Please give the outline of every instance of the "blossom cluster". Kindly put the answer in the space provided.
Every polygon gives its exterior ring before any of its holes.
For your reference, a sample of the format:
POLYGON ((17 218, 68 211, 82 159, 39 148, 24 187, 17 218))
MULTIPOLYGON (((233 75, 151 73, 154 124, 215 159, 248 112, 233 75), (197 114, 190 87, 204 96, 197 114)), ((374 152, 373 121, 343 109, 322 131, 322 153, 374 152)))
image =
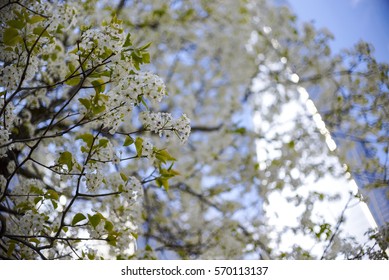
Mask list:
POLYGON ((188 139, 191 131, 190 120, 184 113, 181 117, 176 120, 172 122, 172 127, 173 127, 175 132, 178 133, 179 139, 180 137, 181 142, 185 143, 188 139))
POLYGON ((160 102, 165 95, 166 97, 166 87, 164 83, 160 77, 152 73, 148 72, 135 72, 129 75, 124 72, 127 71, 120 66, 114 70, 114 77, 113 84, 114 86, 111 92, 115 100, 119 101, 124 101, 136 104, 139 103, 139 96, 143 96, 153 102, 160 102), (120 75, 119 79, 115 80, 115 77, 120 75))
POLYGON ((6 183, 7 183, 6 178, 2 175, 0 175, 0 196, 3 195, 4 191, 5 191, 6 183))
MULTIPOLYGON (((143 98, 145 97, 152 102, 160 102, 166 94, 166 88, 161 78, 154 74, 147 72, 134 72, 130 75, 127 70, 123 68, 123 62, 114 67, 113 74, 112 88, 108 94, 108 100, 105 105, 108 107, 104 113, 102 119, 110 128, 110 133, 114 134, 120 126, 123 121, 131 118, 134 106, 138 105, 143 98)), ((128 67, 131 67, 131 63, 127 62, 128 67)))
POLYGON ((143 138, 142 147, 142 152, 141 156, 143 156, 151 160, 152 162, 155 158, 154 151, 154 147, 150 140, 151 139, 143 138))
POLYGON ((92 193, 97 191, 101 185, 103 181, 104 178, 102 174, 96 170, 95 169, 94 173, 87 173, 85 176, 86 186, 88 190, 88 191, 92 192, 92 193))
POLYGON ((141 183, 140 182, 136 177, 132 176, 128 179, 128 180, 124 187, 124 188, 123 192, 125 197, 130 204, 135 202, 141 196, 143 192, 141 183))
POLYGON ((28 202, 26 199, 25 194, 27 193, 31 194, 32 193, 38 194, 36 193, 43 193, 44 187, 44 186, 43 182, 37 179, 26 179, 19 183, 21 184, 17 184, 13 187, 12 192, 12 196, 13 194, 15 204, 19 204, 23 203, 24 205, 28 205, 27 204, 31 206, 31 208, 35 208, 35 204, 32 200, 36 197, 34 195, 28 196, 27 195, 28 202))
MULTIPOLYGON (((101 30, 97 29, 91 29, 87 30, 83 33, 82 38, 80 45, 79 45, 81 49, 86 50, 94 50, 95 54, 99 55, 105 52, 105 48, 108 48, 113 50, 117 49, 120 44, 119 45, 117 41, 112 40, 111 34, 107 32, 111 31, 110 30, 106 30, 106 32, 102 32, 101 30)), ((95 58, 94 56, 93 59, 95 58)))
POLYGON ((118 163, 118 156, 116 155, 114 147, 111 142, 106 138, 104 137, 99 139, 100 143, 105 143, 100 145, 103 145, 97 148, 96 149, 93 154, 93 159, 99 161, 104 162, 111 161, 115 163, 118 163))
POLYGON ((159 134, 161 137, 165 134, 168 139, 174 132, 183 143, 187 141, 189 137, 191 129, 190 125, 190 121, 188 117, 184 114, 178 119, 174 119, 170 113, 160 112, 156 113, 147 111, 145 111, 140 114, 140 120, 145 128, 149 130, 159 134))
POLYGON ((44 229, 44 225, 46 220, 46 216, 44 214, 36 212, 35 212, 31 210, 29 211, 28 211, 23 215, 19 221, 19 229, 21 234, 28 234, 32 232, 35 233, 39 233, 43 231, 44 229))
POLYGON ((54 83, 55 81, 59 81, 64 80, 69 71, 65 65, 71 63, 75 64, 77 57, 74 56, 65 52, 65 47, 61 41, 57 38, 53 38, 52 42, 50 44, 46 44, 44 48, 43 47, 41 51, 42 55, 49 58, 45 61, 41 61, 41 65, 44 70, 40 73, 45 81, 50 84, 54 83))
POLYGON ((12 91, 16 89, 19 83, 20 79, 22 75, 23 69, 14 65, 8 65, 6 66, 0 70, 0 85, 7 88, 8 90, 12 91))
POLYGON ((166 88, 164 83, 160 77, 156 75, 149 72, 143 72, 139 74, 131 76, 129 80, 130 80, 130 85, 129 90, 131 90, 139 95, 144 95, 145 97, 153 102, 160 102, 166 94, 166 88))
POLYGON ((90 226, 88 228, 89 236, 94 239, 101 238, 106 234, 106 231, 104 227, 104 223, 100 222, 96 227, 90 226))
POLYGON ((9 138, 10 132, 8 130, 4 129, 0 129, 0 158, 6 157, 7 155, 8 148, 7 146, 1 147, 3 145, 7 144, 9 140, 9 138))

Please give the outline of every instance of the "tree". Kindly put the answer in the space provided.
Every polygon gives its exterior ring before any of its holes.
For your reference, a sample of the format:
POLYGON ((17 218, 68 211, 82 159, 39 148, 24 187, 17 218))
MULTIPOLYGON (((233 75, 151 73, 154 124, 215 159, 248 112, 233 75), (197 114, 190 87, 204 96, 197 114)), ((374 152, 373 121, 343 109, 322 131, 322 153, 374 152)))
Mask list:
MULTIPOLYGON (((271 245, 270 227, 261 211, 271 193, 288 186, 298 189, 304 177, 313 176, 317 178, 329 173, 339 176, 345 173, 323 159, 315 144, 326 139, 315 127, 304 128, 308 113, 295 120, 293 133, 269 135, 265 126, 256 127, 249 121, 254 111, 261 112, 263 123, 274 124, 283 102, 295 99, 299 88, 319 84, 323 92, 354 95, 353 89, 373 83, 377 87, 368 92, 370 111, 382 124, 372 133, 378 137, 387 129, 387 114, 377 114, 374 106, 384 106, 387 100, 381 90, 387 90, 387 65, 375 62, 370 53, 360 47, 344 56, 332 56, 328 45, 331 35, 307 25, 300 32, 292 14, 285 8, 275 8, 262 1, 163 1, 122 1, 112 4, 101 1, 70 1, 55 3, 48 1, 2 1, 0 6, 1 20, 1 107, 0 115, 1 195, 0 199, 1 229, 0 257, 5 258, 82 258, 259 258, 318 258, 308 252, 301 254, 278 253, 271 245), (255 152, 258 139, 282 152, 275 159, 265 155, 262 167, 255 152), (266 106, 261 101, 261 93, 271 91, 279 100, 266 106), (361 54, 368 67, 352 64, 361 54), (298 179, 292 175, 294 167, 302 174, 298 179), (342 84, 334 92, 333 83, 342 84)), ((385 231, 375 231, 371 234, 379 246, 359 244, 345 250, 337 244, 351 244, 350 240, 342 240, 334 227, 320 233, 302 229, 302 233, 328 245, 332 257, 360 258, 366 255, 384 259, 387 243, 385 231)), ((340 114, 334 122, 330 113, 326 117, 333 126, 359 127, 361 131, 372 123, 353 121, 354 108, 361 108, 352 97, 322 107, 340 114), (346 113, 337 107, 348 100, 346 113)), ((311 194, 306 200, 333 199, 321 194, 311 194)), ((318 226, 308 214, 304 221, 318 226)), ((381 170, 388 170, 386 161, 381 170)))

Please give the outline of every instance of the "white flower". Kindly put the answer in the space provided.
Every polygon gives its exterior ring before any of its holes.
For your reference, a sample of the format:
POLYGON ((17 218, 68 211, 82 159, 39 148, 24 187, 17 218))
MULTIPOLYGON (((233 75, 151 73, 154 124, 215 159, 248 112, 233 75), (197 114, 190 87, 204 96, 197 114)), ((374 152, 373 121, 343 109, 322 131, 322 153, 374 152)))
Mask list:
POLYGON ((184 143, 188 140, 191 130, 190 124, 190 120, 184 113, 180 118, 173 123, 173 127, 177 132, 179 136, 182 143, 184 143))
POLYGON ((96 173, 89 173, 85 175, 86 179, 86 183, 87 189, 91 192, 96 192, 100 187, 102 183, 103 179, 103 175, 99 172, 96 171, 96 173))
POLYGON ((116 172, 112 173, 107 176, 106 177, 106 186, 110 188, 111 189, 116 191, 120 186, 124 186, 124 181, 120 175, 120 173, 119 172, 116 172))
POLYGON ((164 133, 168 137, 170 137, 171 133, 175 132, 179 138, 183 143, 187 141, 191 131, 190 122, 189 118, 184 114, 178 119, 174 121, 170 113, 155 113, 146 111, 141 113, 139 117, 141 122, 142 122, 144 127, 154 132, 159 134, 161 137, 164 133))
MULTIPOLYGON (((0 146, 5 144, 9 142, 9 138, 10 132, 8 130, 4 129, 0 129, 0 146)), ((8 148, 7 146, 0 148, 0 158, 5 157, 7 156, 7 152, 8 148)))
POLYGON ((131 176, 128 180, 124 188, 123 192, 126 199, 127 199, 129 203, 132 203, 136 201, 143 193, 142 186, 139 180, 135 177, 131 176))
POLYGON ((101 238, 106 232, 106 231, 104 227, 105 223, 104 222, 100 222, 96 227, 91 227, 93 226, 88 227, 90 236, 92 238, 101 238))
POLYGON ((143 95, 148 99, 154 103, 156 102, 160 102, 165 95, 166 97, 166 87, 161 78, 158 76, 149 72, 140 72, 136 75, 132 75, 130 78, 130 85, 129 90, 138 96, 143 95))
POLYGON ((96 159, 102 161, 112 161, 117 157, 115 153, 114 148, 112 144, 107 138, 103 137, 104 138, 100 138, 99 141, 107 141, 105 145, 101 147, 98 148, 95 152, 93 159, 96 159))
POLYGON ((46 219, 44 214, 39 213, 35 213, 31 211, 27 211, 22 217, 19 221, 19 229, 22 235, 23 234, 28 234, 32 233, 34 234, 42 232, 44 228, 44 223, 46 219))
POLYGON ((116 154, 113 156, 112 163, 115 164, 120 164, 120 159, 116 154))
POLYGON ((142 147, 142 156, 144 156, 153 161, 155 157, 153 149, 154 147, 150 140, 146 138, 143 138, 142 147))
POLYGON ((23 69, 14 65, 7 65, 1 70, 0 71, 0 85, 1 85, 11 91, 15 90, 17 87, 20 81, 23 71, 23 69))
POLYGON ((4 193, 7 181, 5 177, 2 175, 0 175, 0 195, 2 195, 4 193))
POLYGON ((13 173, 15 171, 16 165, 15 161, 11 160, 8 164, 7 166, 7 170, 9 173, 13 173))
POLYGON ((162 133, 162 130, 172 124, 171 123, 172 117, 170 113, 154 113, 146 111, 145 112, 141 112, 139 117, 141 121, 142 121, 144 126, 155 133, 159 133, 161 137, 162 133))

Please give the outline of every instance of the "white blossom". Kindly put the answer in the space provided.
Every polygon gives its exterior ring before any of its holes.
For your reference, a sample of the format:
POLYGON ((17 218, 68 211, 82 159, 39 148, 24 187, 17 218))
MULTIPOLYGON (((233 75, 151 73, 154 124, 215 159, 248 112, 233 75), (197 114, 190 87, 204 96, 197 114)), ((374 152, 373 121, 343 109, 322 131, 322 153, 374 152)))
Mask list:
POLYGON ((10 132, 8 130, 4 129, 0 129, 0 154, 0 158, 5 157, 7 156, 8 146, 1 147, 1 146, 6 144, 8 143, 10 139, 9 138, 10 132))
POLYGON ((89 233, 91 238, 102 238, 103 235, 106 234, 106 231, 104 227, 104 222, 102 221, 95 227, 90 226, 88 227, 89 233))
POLYGON ((4 194, 5 189, 7 182, 6 178, 2 175, 0 175, 0 196, 4 194))
POLYGON ((23 70, 21 67, 17 67, 16 65, 8 65, 6 66, 0 70, 0 85, 6 88, 10 91, 12 91, 16 90, 17 86, 19 85, 23 70))
POLYGON ((37 234, 41 233, 44 229, 44 227, 46 219, 45 215, 40 213, 31 211, 28 211, 20 218, 19 223, 18 227, 19 225, 20 234, 25 234, 29 235, 30 234, 37 234))
POLYGON ((166 91, 166 87, 164 83, 161 78, 156 75, 149 72, 140 72, 136 75, 131 75, 129 78, 129 85, 128 90, 137 96, 144 95, 148 99, 154 103, 161 102, 162 98, 167 95, 166 91))
POLYGON ((168 137, 175 133, 181 141, 181 142, 185 143, 188 139, 191 131, 190 122, 189 118, 184 114, 178 119, 174 119, 170 113, 158 112, 160 113, 156 113, 145 111, 140 114, 139 118, 143 124, 143 126, 149 130, 159 134, 159 136, 165 135, 168 137))
POLYGON ((88 173, 85 175, 86 181, 86 186, 88 190, 89 191, 93 193, 99 190, 102 184, 103 180, 104 179, 102 174, 99 172, 97 171, 93 173, 88 173))
POLYGON ((140 182, 136 177, 132 176, 128 178, 128 180, 124 187, 123 193, 125 198, 126 198, 127 202, 131 204, 138 200, 143 194, 142 184, 140 182))
POLYGON ((7 166, 7 170, 9 173, 13 173, 14 172, 16 168, 16 164, 15 161, 12 160, 8 162, 7 166))

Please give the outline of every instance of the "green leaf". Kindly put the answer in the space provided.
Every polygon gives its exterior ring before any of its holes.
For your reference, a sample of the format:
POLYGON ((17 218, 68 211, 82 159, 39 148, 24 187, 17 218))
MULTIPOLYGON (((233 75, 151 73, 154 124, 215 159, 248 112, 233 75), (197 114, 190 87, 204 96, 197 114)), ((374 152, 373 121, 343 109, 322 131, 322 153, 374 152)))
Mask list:
POLYGON ((181 174, 176 170, 172 169, 168 169, 168 172, 171 177, 173 177, 181 174))
POLYGON ((15 246, 16 248, 15 242, 11 241, 9 242, 9 246, 7 250, 7 256, 10 257, 11 257, 11 256, 13 253, 15 249, 15 246))
POLYGON ((232 132, 237 134, 244 135, 246 132, 246 128, 242 127, 236 129, 232 132))
POLYGON ((143 61, 141 56, 137 56, 141 54, 138 51, 136 55, 134 50, 132 53, 131 51, 131 59, 132 57, 134 67, 138 70, 140 70, 140 65, 143 61))
POLYGON ((143 57, 143 63, 147 63, 146 64, 150 63, 151 59, 150 58, 150 54, 148 53, 143 53, 142 59, 143 57))
POLYGON ((39 196, 37 197, 35 197, 34 200, 35 205, 39 203, 39 202, 43 200, 43 197, 39 196))
POLYGON ((107 240, 108 244, 114 246, 116 246, 117 236, 110 234, 109 236, 108 234, 107 240))
POLYGON ((105 105, 100 105, 102 106, 93 106, 92 108, 92 112, 96 115, 105 111, 106 107, 105 105))
POLYGON ((124 173, 120 172, 120 175, 123 181, 126 182, 128 181, 128 178, 124 173))
POLYGON ((167 179, 163 177, 158 177, 156 180, 157 186, 160 187, 165 187, 163 188, 167 191, 169 190, 169 186, 168 179, 167 179))
POLYGON ((36 187, 35 185, 31 185, 30 188, 30 192, 35 193, 33 194, 44 195, 44 191, 40 188, 36 187))
POLYGON ((134 139, 132 137, 127 135, 124 142, 123 146, 128 146, 134 143, 134 139))
POLYGON ((36 22, 44 21, 45 19, 44 17, 37 15, 35 15, 33 16, 27 20, 28 23, 33 24, 38 23, 36 22))
POLYGON ((90 109, 91 105, 91 103, 89 99, 84 98, 80 98, 78 99, 83 106, 88 110, 90 109))
POLYGON ((8 22, 7 20, 7 25, 14 28, 18 29, 22 29, 25 25, 25 22, 24 22, 20 20, 9 20, 8 22))
POLYGON ((143 143, 143 139, 139 137, 137 137, 135 141, 135 145, 138 157, 141 157, 142 155, 143 143))
POLYGON ((72 169, 73 167, 73 158, 71 153, 67 151, 66 151, 62 153, 61 152, 59 159, 58 158, 58 163, 62 165, 64 164, 67 165, 69 173, 72 169))
POLYGON ((157 150, 155 154, 157 159, 164 163, 166 163, 168 161, 176 161, 176 159, 169 154, 166 150, 157 150))
POLYGON ((31 206, 29 202, 22 202, 16 205, 16 209, 20 211, 18 212, 23 212, 31 210, 31 206))
POLYGON ((162 168, 160 166, 159 171, 160 173, 163 178, 171 178, 177 175, 179 175, 181 174, 177 171, 171 168, 173 167, 171 165, 168 169, 162 168))
POLYGON ((8 28, 4 31, 3 36, 3 43, 6 45, 12 46, 23 40, 22 39, 20 35, 19 37, 19 33, 17 29, 13 28, 8 28))
POLYGON ((74 77, 69 79, 65 81, 65 84, 71 86, 75 86, 79 84, 81 80, 80 76, 76 76, 74 77))
POLYGON ((102 219, 102 215, 99 213, 94 214, 96 215, 89 215, 88 213, 88 219, 92 226, 95 228, 98 226, 102 219))
POLYGON ((73 218, 72 222, 71 223, 72 226, 76 225, 77 223, 86 219, 85 215, 84 215, 81 213, 77 213, 73 218))
POLYGON ((98 94, 99 93, 104 92, 105 88, 105 85, 103 80, 101 79, 97 79, 99 80, 95 80, 91 82, 94 88, 96 93, 98 94))
POLYGON ((46 198, 57 200, 59 199, 59 195, 58 194, 55 190, 50 189, 46 192, 45 197, 46 198))
POLYGON ((52 199, 51 198, 51 202, 52 204, 54 209, 57 209, 58 208, 58 204, 57 201, 56 201, 52 199))
POLYGON ((142 55, 140 51, 137 49, 136 48, 133 52, 133 53, 137 58, 142 59, 142 55))
POLYGON ((105 221, 104 229, 108 231, 109 232, 111 232, 112 231, 114 227, 112 222, 108 221, 105 221))
MULTIPOLYGON (((69 69, 70 75, 74 73, 76 69, 76 66, 72 64, 74 63, 68 63, 68 67, 69 69)), ((78 49, 74 49, 75 53, 77 50, 78 49)))
POLYGON ((93 135, 89 133, 84 133, 86 134, 82 134, 76 137, 76 140, 81 139, 85 142, 88 148, 91 148, 92 144, 94 140, 94 139, 93 135))
POLYGON ((98 147, 107 147, 107 146, 109 142, 109 140, 105 138, 103 138, 99 140, 98 147))
POLYGON ((37 27, 33 29, 33 34, 43 37, 50 37, 50 35, 44 27, 37 27))
POLYGON ((151 42, 150 42, 146 44, 138 49, 138 50, 143 51, 150 47, 150 45, 153 43, 151 42))

